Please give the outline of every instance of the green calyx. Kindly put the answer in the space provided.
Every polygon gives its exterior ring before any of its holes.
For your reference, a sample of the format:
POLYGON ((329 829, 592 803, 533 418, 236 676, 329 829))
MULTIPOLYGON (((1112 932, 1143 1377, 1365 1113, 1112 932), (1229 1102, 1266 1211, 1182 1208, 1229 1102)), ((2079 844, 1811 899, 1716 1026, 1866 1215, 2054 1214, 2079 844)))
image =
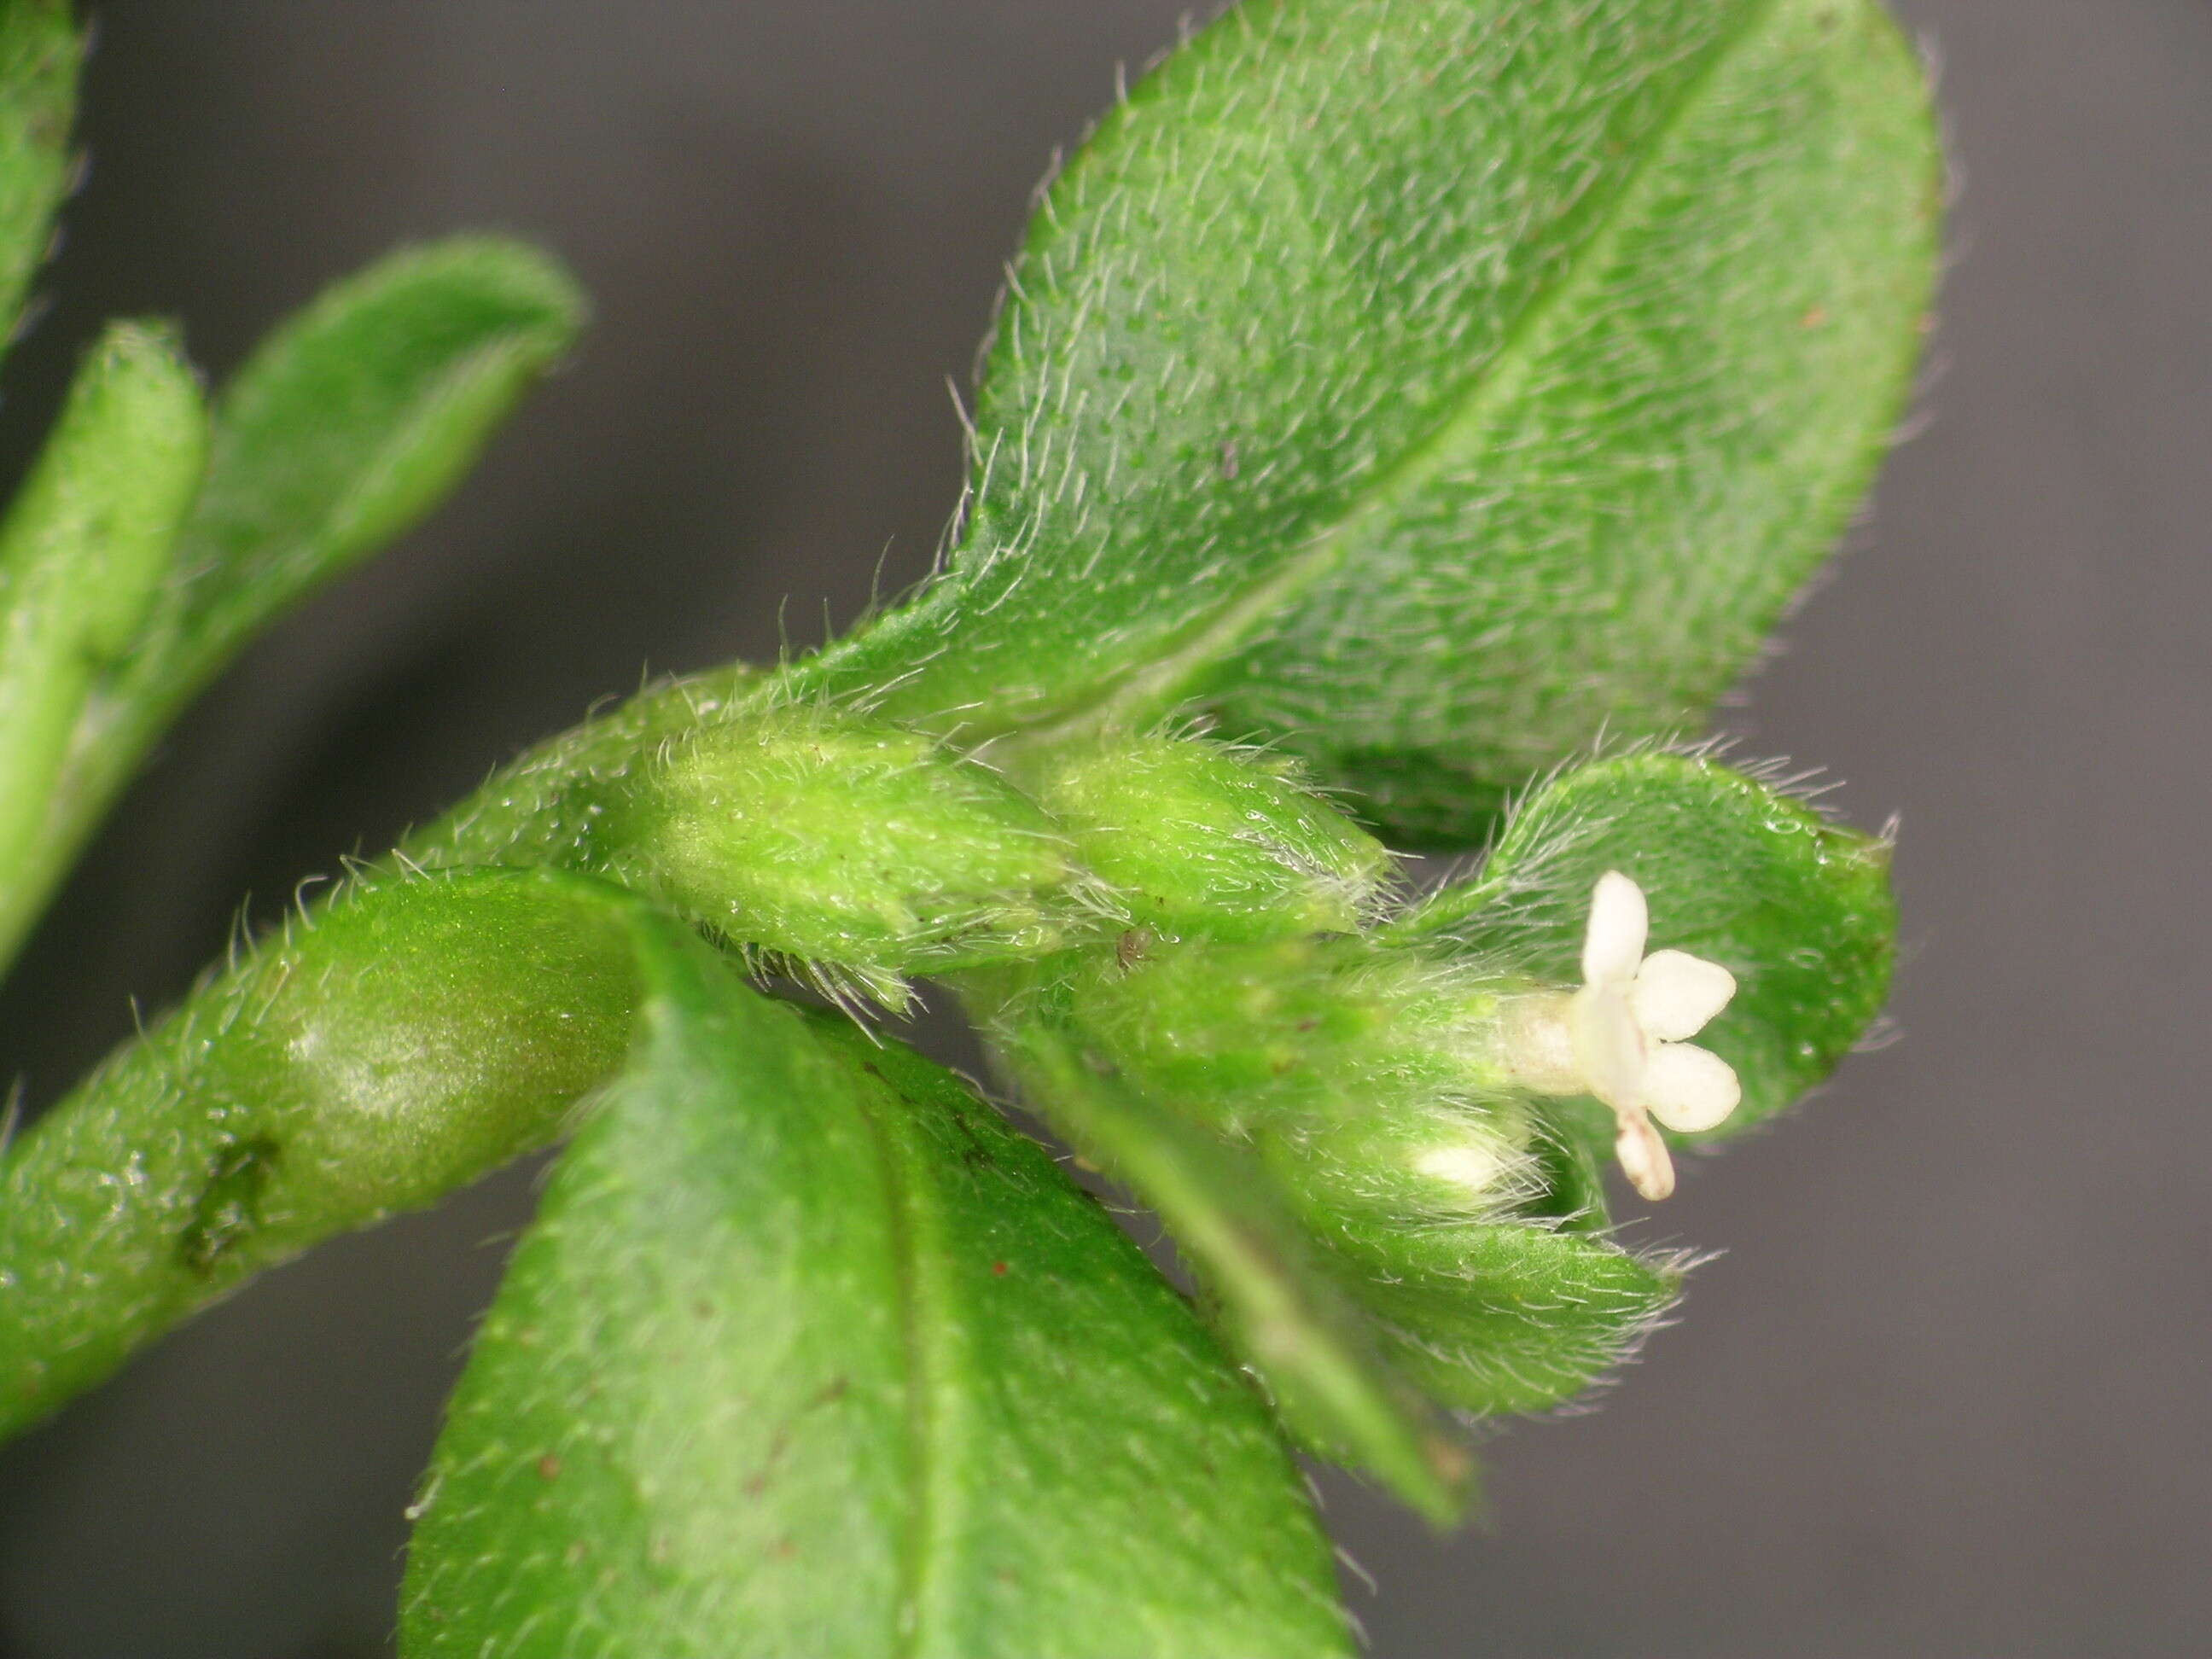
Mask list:
POLYGON ((1466 1502, 1464 1461, 1437 1451, 1454 1437, 1437 1408, 1487 1413, 1540 1409, 1573 1395, 1632 1347, 1676 1294, 1677 1273, 1609 1242, 1602 1192, 1585 1158, 1501 1065, 1500 1041, 1516 1005, 1551 988, 1523 976, 1359 935, 1315 935, 1250 944, 1197 940, 1127 954, 1095 948, 1043 966, 1012 992, 997 975, 988 1029, 1056 1127, 1159 1209, 1191 1262, 1224 1334, 1267 1383, 1289 1427, 1315 1451, 1370 1470, 1432 1517, 1449 1517, 1466 1502))
POLYGON ((1546 1149, 1557 1137, 1546 1111, 1515 1076, 1507 1053, 1518 1012, 1534 1000, 1559 995, 1557 985, 1431 949, 1379 945, 1370 935, 1320 935, 1252 945, 1195 944, 1147 950, 1139 958, 1091 953, 1065 966, 1041 1002, 1130 1083, 1255 1152, 1306 1218, 1324 1228, 1353 1214, 1395 1222, 1452 1222, 1515 1214, 1603 1216, 1602 1200, 1546 1149))
POLYGON ((582 864, 654 895, 730 941, 895 1000, 899 977, 1036 958, 1107 934, 1261 939, 1354 928, 1371 909, 1390 862, 1385 848, 1299 781, 1294 769, 1194 738, 1139 737, 1023 757, 1012 779, 920 732, 813 709, 772 707, 665 742, 647 762, 593 793, 579 842, 582 864))
POLYGON ((1353 929, 1376 914, 1391 865, 1388 852, 1340 809, 1304 787, 1295 766, 1193 737, 1138 736, 1013 752, 1001 768, 907 726, 788 702, 777 685, 735 684, 656 692, 565 744, 528 757, 485 791, 485 801, 410 848, 422 865, 544 858, 647 892, 757 960, 898 1006, 908 975, 962 974, 1111 940, 1126 954, 1182 937, 1254 941, 1353 929))
POLYGON ((1053 951, 1119 920, 1101 885, 1083 869, 1072 841, 1042 809, 988 768, 918 732, 805 709, 782 708, 675 739, 605 794, 589 837, 586 861, 732 942, 895 1002, 902 975, 955 969, 1053 951))
POLYGON ((1147 737, 1079 743, 1046 752, 1032 763, 1037 796, 1074 838, 1088 866, 1114 888, 1132 923, 1170 939, 1194 935, 1222 939, 1256 939, 1355 928, 1371 913, 1391 865, 1388 850, 1307 785, 1297 763, 1275 756, 1238 751, 1198 738, 1147 737))
POLYGON ((1526 982, 1501 979, 1422 951, 1379 949, 1357 935, 1321 935, 1252 945, 1196 944, 1158 949, 1134 961, 1087 959, 1067 975, 1066 1018, 1133 1081, 1234 1135, 1256 1134, 1269 1124, 1390 1111, 1401 1101, 1494 1092, 1504 1080, 1487 1052, 1501 1002, 1526 982))

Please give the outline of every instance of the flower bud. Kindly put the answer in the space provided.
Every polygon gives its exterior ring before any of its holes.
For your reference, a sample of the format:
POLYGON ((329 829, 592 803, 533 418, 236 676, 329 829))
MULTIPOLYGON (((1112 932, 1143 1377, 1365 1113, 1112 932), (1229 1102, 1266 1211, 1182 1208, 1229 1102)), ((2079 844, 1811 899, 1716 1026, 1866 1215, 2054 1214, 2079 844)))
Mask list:
POLYGON ((1356 928, 1389 868, 1388 851, 1336 807, 1301 784, 1294 763, 1269 756, 1243 755, 1206 740, 1153 736, 1107 741, 1053 755, 1034 782, 1039 799, 1071 835, 1085 864, 1115 890, 1135 924, 1171 939, 1198 936, 1245 940, 1356 928))
POLYGON ((1342 937, 1164 948, 1125 971, 1100 962, 1076 974, 1067 988, 1067 1017, 1133 1083, 1228 1135, 1254 1144, 1310 1217, 1355 1211, 1382 1216, 1464 1218, 1514 1208, 1541 1185, 1530 1150, 1539 1131, 1500 1055, 1501 1020, 1528 993, 1527 983, 1407 949, 1383 949, 1342 937))
POLYGON ((1309 1223, 1329 1226, 1352 1218, 1391 1224, 1509 1217, 1546 1193, 1544 1166, 1535 1154, 1536 1127, 1524 1101, 1505 1095, 1424 1094, 1415 1090, 1404 1097, 1349 1103, 1342 1116, 1322 1121, 1282 1120, 1262 1124, 1255 1137, 1261 1155, 1309 1223))
POLYGON ((1377 1354, 1439 1402, 1480 1413, 1542 1410, 1571 1395, 1631 1350, 1675 1296, 1676 1264, 1632 1255, 1607 1237, 1603 1193, 1588 1152, 1557 1132, 1520 1077, 1516 1030, 1533 1000, 1569 995, 1555 988, 1409 948, 1342 936, 1244 945, 1197 942, 1161 949, 1124 969, 1100 951, 1058 981, 1049 1012, 1077 1028, 1092 1065, 1251 1151, 1267 1188, 1253 1203, 1279 1202, 1301 1226, 1316 1269, 1358 1312, 1377 1354))
POLYGON ((834 983, 847 979, 885 1000, 899 1000, 902 973, 942 971, 1061 948, 1119 922, 1050 818, 990 769, 911 731, 788 708, 751 720, 702 729, 664 750, 613 793, 591 832, 598 862, 609 874, 659 897, 737 944, 808 964, 834 983))

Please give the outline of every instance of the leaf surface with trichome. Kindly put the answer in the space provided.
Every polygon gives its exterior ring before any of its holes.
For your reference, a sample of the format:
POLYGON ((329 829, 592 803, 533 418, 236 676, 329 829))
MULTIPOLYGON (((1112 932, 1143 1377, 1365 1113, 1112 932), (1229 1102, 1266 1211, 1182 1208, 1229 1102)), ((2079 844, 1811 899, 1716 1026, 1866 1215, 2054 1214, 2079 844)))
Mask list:
POLYGON ((478 1340, 428 1477, 410 1569, 402 1650, 413 1659, 587 1651, 605 1659, 779 1655, 1027 1659, 1275 1659, 1348 1653, 1327 1553, 1297 1474, 1253 1394, 1169 1287, 1089 1200, 952 1077, 896 1046, 763 998, 681 930, 663 924, 639 933, 650 992, 634 1061, 568 1153, 478 1340))
POLYGON ((1183 700, 1210 703, 1232 734, 1259 732, 1296 745, 1403 837, 1442 843, 1478 841, 1504 792, 1606 728, 1629 736, 1698 723, 1842 529, 1869 480, 1907 388, 1934 267, 1937 161, 1918 65, 1882 9, 1867 0, 1303 0, 1239 6, 1168 59, 1108 117, 1045 195, 1018 263, 978 399, 974 483, 964 527, 939 588, 834 658, 836 673, 906 674, 884 707, 975 732, 1142 720, 1183 700))

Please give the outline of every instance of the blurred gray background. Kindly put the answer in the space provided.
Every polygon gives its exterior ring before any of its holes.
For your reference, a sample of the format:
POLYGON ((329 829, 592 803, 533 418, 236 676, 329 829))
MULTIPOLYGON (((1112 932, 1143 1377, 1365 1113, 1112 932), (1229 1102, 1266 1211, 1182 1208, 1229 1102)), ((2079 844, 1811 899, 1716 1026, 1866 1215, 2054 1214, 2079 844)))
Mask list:
MULTIPOLYGON (((1332 1522, 1376 1587, 1352 1590, 1378 1655, 1596 1659, 2179 1655, 2212 1650, 2212 1437, 2206 1432, 2212 1125, 2201 1079, 2211 976, 2205 722, 2212 696, 2212 6, 2201 0, 1913 0, 1902 9, 1939 51, 1963 191, 1923 432, 1895 456, 1852 552, 1731 717, 1754 749, 1829 766, 1856 820, 1902 816, 1903 1042, 1855 1060, 1814 1109, 1691 1176, 1647 1236, 1724 1252, 1696 1276, 1685 1315, 1593 1415, 1516 1427, 1493 1444, 1491 1527, 1442 1541, 1346 1480, 1324 1482, 1332 1522)), ((52 307, 9 366, 0 460, 12 477, 100 319, 123 312, 181 315, 199 362, 222 373, 280 313, 398 240, 468 226, 513 228, 564 253, 597 297, 600 317, 575 367, 534 400, 458 501, 378 568, 309 608, 252 654, 179 729, 0 1000, 0 1065, 46 1101, 221 948, 242 896, 262 915, 349 848, 377 849, 515 750, 641 677, 809 641, 925 568, 959 471, 948 374, 963 379, 1035 176, 1176 28, 1185 0, 195 0, 104 5, 83 131, 93 167, 45 287, 52 307)), ((530 1197, 514 1171, 436 1212, 339 1243, 254 1287, 0 1459, 0 1659, 331 1659, 385 1651, 406 1502, 469 1327, 530 1197)))

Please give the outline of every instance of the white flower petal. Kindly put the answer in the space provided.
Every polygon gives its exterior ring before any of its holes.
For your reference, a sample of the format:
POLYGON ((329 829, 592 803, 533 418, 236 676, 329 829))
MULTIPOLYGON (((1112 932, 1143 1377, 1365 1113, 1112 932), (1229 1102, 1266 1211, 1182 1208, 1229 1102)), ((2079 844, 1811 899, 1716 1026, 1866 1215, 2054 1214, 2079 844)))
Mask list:
POLYGON ((1674 1172, 1666 1145, 1640 1113, 1622 1119, 1616 1141, 1616 1154, 1622 1169, 1633 1187, 1644 1198, 1656 1202, 1669 1196, 1674 1187, 1674 1172))
POLYGON ((1648 1047, 1626 994, 1615 985, 1597 982, 1575 993, 1570 1015, 1575 1064, 1589 1092, 1617 1110, 1630 1110, 1642 1106, 1648 1047))
POLYGON ((1662 949, 1644 960, 1628 996, 1645 1034, 1657 1042, 1678 1042, 1693 1036, 1726 1007, 1737 988, 1734 975, 1721 965, 1680 951, 1662 949))
POLYGON ((1499 1054, 1508 1076, 1516 1086, 1543 1095, 1568 1096, 1588 1092, 1575 1053, 1573 1033, 1576 993, 1537 993, 1507 1000, 1502 1007, 1498 1030, 1499 1054))
POLYGON ((1719 1056, 1687 1042, 1657 1045, 1647 1060, 1644 1080, 1647 1107, 1661 1123, 1677 1133, 1693 1133, 1716 1127, 1736 1109, 1741 1096, 1740 1082, 1731 1067, 1719 1056))
POLYGON ((1632 981, 1641 963, 1648 934, 1648 909, 1642 889, 1630 878, 1618 872, 1607 872, 1595 886, 1582 954, 1583 983, 1590 986, 1632 981))

